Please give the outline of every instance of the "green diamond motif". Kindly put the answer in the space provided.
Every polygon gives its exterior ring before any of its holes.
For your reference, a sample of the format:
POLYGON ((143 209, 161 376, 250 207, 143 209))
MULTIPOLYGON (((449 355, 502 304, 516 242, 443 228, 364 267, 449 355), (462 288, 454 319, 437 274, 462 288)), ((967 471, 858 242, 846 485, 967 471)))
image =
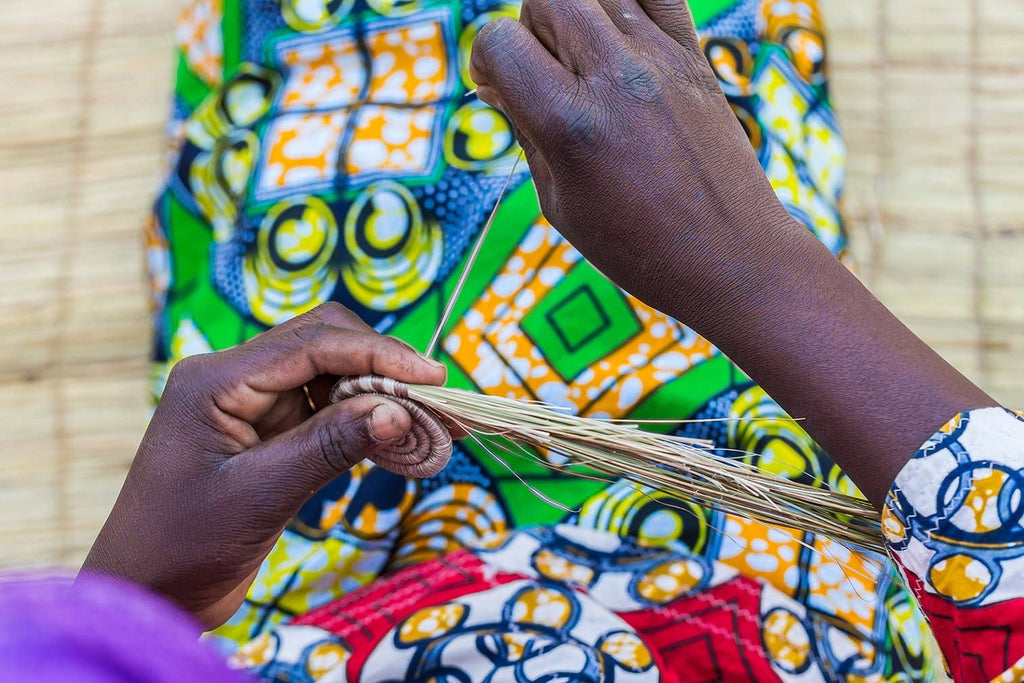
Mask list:
POLYGON ((641 331, 641 324, 622 292, 590 266, 584 263, 576 267, 551 290, 522 321, 521 326, 524 332, 541 351, 547 360, 567 383, 641 331))

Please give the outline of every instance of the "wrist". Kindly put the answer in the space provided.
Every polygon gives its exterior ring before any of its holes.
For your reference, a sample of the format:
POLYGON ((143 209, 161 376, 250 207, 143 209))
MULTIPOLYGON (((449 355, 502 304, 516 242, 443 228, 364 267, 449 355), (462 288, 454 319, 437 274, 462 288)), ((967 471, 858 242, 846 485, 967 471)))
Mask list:
MULTIPOLYGON (((664 229, 672 238, 651 239, 657 246, 650 250, 650 262, 643 270, 651 276, 643 279, 636 295, 651 305, 681 321, 724 350, 733 346, 733 341, 748 336, 750 323, 771 316, 771 309, 793 294, 792 278, 799 276, 822 251, 831 256, 805 227, 794 221, 768 187, 769 197, 756 202, 750 199, 717 202, 718 207, 702 208, 699 220, 683 219, 692 225, 664 229)), ((694 215, 692 204, 683 216, 694 215)), ((762 188, 752 186, 751 191, 760 193, 762 188)))
POLYGON ((804 227, 786 214, 783 218, 775 218, 762 224, 755 237, 748 238, 736 249, 737 254, 720 271, 714 282, 714 292, 708 297, 709 305, 694 318, 694 328, 726 353, 744 357, 753 340, 765 340, 768 335, 787 334, 780 326, 787 318, 806 309, 812 298, 836 286, 836 281, 849 274, 845 267, 804 227))
POLYGON ((712 302, 696 328, 770 394, 791 416, 805 420, 801 425, 878 507, 897 472, 934 428, 959 411, 980 405, 994 405, 991 399, 947 363, 900 322, 807 230, 790 220, 788 227, 780 224, 757 255, 743 260, 746 270, 733 276, 734 293, 712 302))

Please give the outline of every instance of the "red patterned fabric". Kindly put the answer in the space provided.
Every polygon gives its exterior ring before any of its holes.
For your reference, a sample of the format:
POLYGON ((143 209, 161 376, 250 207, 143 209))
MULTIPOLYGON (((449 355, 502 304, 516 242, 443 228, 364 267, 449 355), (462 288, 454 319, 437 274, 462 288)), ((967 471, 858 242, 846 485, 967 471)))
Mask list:
POLYGON ((626 614, 622 616, 652 648, 666 683, 744 683, 750 681, 779 681, 762 646, 760 610, 761 583, 738 576, 733 580, 702 593, 677 600, 659 609, 626 614))

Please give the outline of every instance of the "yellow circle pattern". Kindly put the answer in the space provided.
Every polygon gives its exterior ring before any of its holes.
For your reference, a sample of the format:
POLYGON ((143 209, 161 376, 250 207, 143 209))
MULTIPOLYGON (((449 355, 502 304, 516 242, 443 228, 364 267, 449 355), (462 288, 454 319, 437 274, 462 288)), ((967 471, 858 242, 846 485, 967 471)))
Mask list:
POLYGON ((798 671, 804 667, 810 655, 810 637, 806 629, 796 616, 786 610, 774 610, 767 615, 762 625, 762 634, 766 649, 770 657, 783 669, 790 672, 798 671))
POLYGON ((689 592, 699 584, 704 575, 704 568, 694 560, 679 558, 655 566, 643 575, 637 585, 638 594, 652 603, 663 604, 670 602, 689 592))
POLYGON ((302 32, 314 32, 323 30, 336 25, 341 18, 348 14, 354 4, 354 0, 281 0, 282 15, 290 28, 302 32))
POLYGON ((311 196, 285 200, 273 207, 260 224, 254 252, 246 257, 243 268, 246 295, 254 317, 265 324, 274 325, 307 311, 328 300, 337 283, 338 275, 331 262, 339 238, 337 225, 331 210, 322 200, 311 196))
POLYGON ((413 303, 433 285, 438 274, 443 254, 443 237, 437 225, 425 221, 418 204, 408 189, 397 183, 385 181, 369 186, 350 207, 345 223, 344 240, 350 261, 342 268, 341 275, 348 290, 359 303, 374 310, 392 311, 413 303))
POLYGON ((511 125, 501 113, 489 107, 481 101, 475 100, 460 107, 452 116, 448 123, 444 139, 444 151, 446 161, 455 168, 472 171, 490 169, 517 152, 518 148, 511 125))
POLYGON ((972 600, 981 595, 988 587, 992 579, 992 575, 989 569, 981 562, 967 554, 954 554, 935 563, 929 570, 929 581, 938 593, 956 602, 964 602, 972 600))

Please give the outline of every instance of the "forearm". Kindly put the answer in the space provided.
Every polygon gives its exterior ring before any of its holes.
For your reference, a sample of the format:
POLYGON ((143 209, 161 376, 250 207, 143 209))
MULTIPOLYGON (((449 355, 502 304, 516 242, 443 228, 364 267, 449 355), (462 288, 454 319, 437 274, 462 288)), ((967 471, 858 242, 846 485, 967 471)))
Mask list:
POLYGON ((804 228, 787 218, 788 224, 772 224, 761 231, 771 239, 754 241, 756 253, 736 260, 744 265, 741 272, 724 276, 729 282, 715 285, 724 295, 711 299, 701 311, 687 306, 681 317, 716 344, 793 416, 804 419, 803 426, 878 507, 899 469, 927 436, 959 411, 997 404, 947 363, 892 314, 804 228))

